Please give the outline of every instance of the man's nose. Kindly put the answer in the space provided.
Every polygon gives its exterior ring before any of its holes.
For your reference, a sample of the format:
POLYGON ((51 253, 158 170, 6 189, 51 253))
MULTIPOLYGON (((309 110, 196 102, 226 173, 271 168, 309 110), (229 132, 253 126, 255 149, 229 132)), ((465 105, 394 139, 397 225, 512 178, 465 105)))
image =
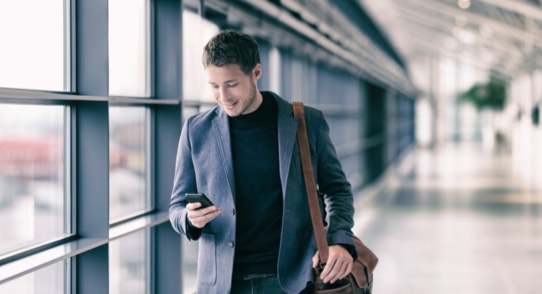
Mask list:
POLYGON ((230 98, 229 91, 225 88, 223 87, 219 89, 219 94, 222 101, 229 100, 230 98))

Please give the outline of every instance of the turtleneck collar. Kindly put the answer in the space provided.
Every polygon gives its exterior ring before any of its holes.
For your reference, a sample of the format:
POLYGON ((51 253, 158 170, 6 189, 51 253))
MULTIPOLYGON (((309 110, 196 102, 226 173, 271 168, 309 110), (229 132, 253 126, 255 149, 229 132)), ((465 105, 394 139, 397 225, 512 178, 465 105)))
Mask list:
POLYGON ((274 98, 267 93, 262 93, 263 100, 262 103, 257 110, 251 113, 234 117, 228 117, 230 123, 230 127, 235 129, 246 128, 251 128, 260 126, 270 121, 273 119, 277 120, 278 107, 277 103, 274 98))

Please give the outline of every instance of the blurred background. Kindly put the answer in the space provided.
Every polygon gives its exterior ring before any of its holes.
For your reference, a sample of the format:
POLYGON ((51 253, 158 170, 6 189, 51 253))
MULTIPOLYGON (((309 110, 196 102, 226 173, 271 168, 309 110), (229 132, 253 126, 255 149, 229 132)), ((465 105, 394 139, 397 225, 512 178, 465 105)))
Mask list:
POLYGON ((198 245, 174 233, 167 218, 179 132, 187 117, 216 106, 201 64, 202 48, 214 34, 229 27, 251 34, 258 41, 264 74, 258 85, 260 90, 271 90, 290 101, 302 101, 323 111, 330 126, 332 139, 355 196, 355 233, 381 258, 375 274, 374 293, 542 293, 542 137, 539 119, 542 102, 542 0, 109 0, 48 0, 0 1, 0 227, 0 293, 195 293, 198 245))

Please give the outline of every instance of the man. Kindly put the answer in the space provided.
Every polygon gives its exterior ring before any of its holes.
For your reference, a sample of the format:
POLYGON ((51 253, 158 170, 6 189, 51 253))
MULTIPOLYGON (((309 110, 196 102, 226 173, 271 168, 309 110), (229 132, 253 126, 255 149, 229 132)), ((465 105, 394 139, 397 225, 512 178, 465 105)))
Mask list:
MULTIPOLYGON (((296 137, 297 120, 289 103, 272 92, 259 92, 256 84, 262 75, 257 43, 249 36, 233 30, 226 30, 214 36, 204 48, 203 64, 218 107, 189 118, 184 125, 180 138, 170 210, 170 220, 175 230, 192 240, 199 240, 197 293, 274 293, 300 293, 310 285, 313 278, 312 266, 319 264, 312 226, 296 137), (185 193, 204 193, 215 205, 200 209, 200 203, 187 203, 185 193)), ((321 275, 323 281, 332 283, 346 276, 351 270, 355 249, 352 239, 353 215, 354 211, 352 193, 329 137, 329 128, 320 111, 306 107, 306 118, 315 176, 326 203, 327 236, 330 252, 329 260, 321 275)))

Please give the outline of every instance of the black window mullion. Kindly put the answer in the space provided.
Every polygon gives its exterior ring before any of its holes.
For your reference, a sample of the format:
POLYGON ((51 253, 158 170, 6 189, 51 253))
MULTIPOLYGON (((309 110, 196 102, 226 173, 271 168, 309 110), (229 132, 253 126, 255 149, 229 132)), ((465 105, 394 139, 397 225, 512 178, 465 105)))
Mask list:
MULTIPOLYGON (((154 0, 153 5, 153 30, 154 34, 151 38, 153 42, 152 50, 153 54, 153 79, 154 98, 159 100, 168 99, 179 100, 177 105, 155 105, 152 120, 153 144, 151 157, 153 161, 153 191, 152 195, 156 212, 169 212, 169 203, 173 181, 174 165, 181 128, 182 68, 182 0, 154 0)), ((166 293, 182 293, 181 266, 181 236, 174 231, 169 222, 153 227, 152 270, 152 292, 157 294, 166 293)))
MULTIPOLYGON (((81 238, 107 238, 109 233, 109 149, 108 100, 103 101, 84 101, 76 104, 75 139, 75 158, 76 233, 81 238)), ((81 95, 108 96, 108 0, 87 1, 83 0, 74 0, 75 17, 76 85, 76 92, 81 95)), ((84 294, 89 293, 109 293, 108 243, 76 256, 76 276, 72 288, 72 293, 84 294)))

